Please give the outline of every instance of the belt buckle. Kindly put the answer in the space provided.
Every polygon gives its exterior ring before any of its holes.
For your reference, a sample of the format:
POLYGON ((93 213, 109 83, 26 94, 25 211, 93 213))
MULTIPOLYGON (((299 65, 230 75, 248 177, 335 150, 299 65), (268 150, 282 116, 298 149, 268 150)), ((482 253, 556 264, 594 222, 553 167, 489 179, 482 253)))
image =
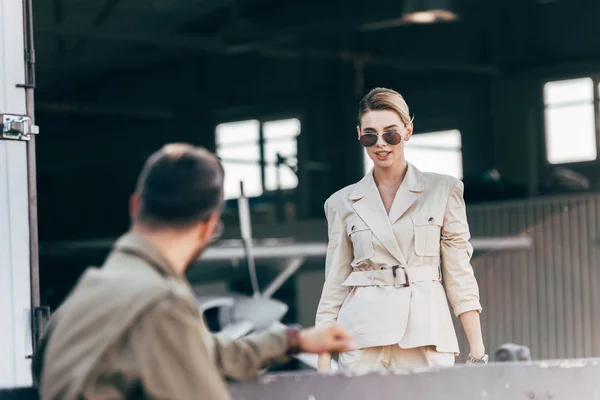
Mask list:
POLYGON ((410 283, 406 268, 402 267, 398 265, 394 265, 393 267, 392 265, 392 272, 394 280, 394 287, 398 288, 403 287, 409 287, 410 283), (397 271, 400 267, 404 272, 406 284, 399 284, 398 282, 397 271))

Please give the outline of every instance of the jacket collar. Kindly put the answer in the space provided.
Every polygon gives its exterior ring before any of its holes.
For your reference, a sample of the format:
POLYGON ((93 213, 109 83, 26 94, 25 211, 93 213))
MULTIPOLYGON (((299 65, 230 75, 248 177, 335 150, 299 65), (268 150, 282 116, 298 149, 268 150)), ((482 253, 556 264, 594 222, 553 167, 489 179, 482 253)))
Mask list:
POLYGON ((402 253, 395 236, 392 225, 405 214, 407 210, 411 207, 424 189, 424 180, 422 172, 408 162, 408 168, 405 176, 395 196, 389 215, 387 214, 373 176, 373 169, 360 181, 356 184, 349 196, 353 203, 353 207, 356 212, 382 244, 401 265, 406 265, 406 259, 402 253))
MULTIPOLYGON (((404 179, 399 187, 408 189, 410 192, 422 192, 424 189, 424 179, 422 171, 421 171, 408 161, 408 167, 404 179)), ((374 172, 373 167, 354 187, 350 194, 349 198, 352 200, 359 200, 369 191, 376 187, 373 175, 374 172)))
POLYGON ((171 277, 179 277, 175 270, 167 260, 153 244, 142 236, 133 232, 128 232, 116 241, 113 247, 113 251, 118 252, 122 252, 135 255, 139 257, 156 269, 162 274, 171 277))

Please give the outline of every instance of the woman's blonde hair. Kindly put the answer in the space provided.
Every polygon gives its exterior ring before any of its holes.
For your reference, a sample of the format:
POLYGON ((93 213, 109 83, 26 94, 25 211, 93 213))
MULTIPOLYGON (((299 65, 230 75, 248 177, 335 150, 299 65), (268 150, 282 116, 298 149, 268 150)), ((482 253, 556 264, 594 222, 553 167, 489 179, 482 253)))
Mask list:
POLYGON ((360 126, 362 117, 369 111, 384 110, 388 110, 396 112, 405 125, 411 124, 412 120, 410 116, 408 106, 402 95, 393 90, 385 88, 374 88, 366 95, 362 99, 359 104, 358 121, 358 125, 360 126))

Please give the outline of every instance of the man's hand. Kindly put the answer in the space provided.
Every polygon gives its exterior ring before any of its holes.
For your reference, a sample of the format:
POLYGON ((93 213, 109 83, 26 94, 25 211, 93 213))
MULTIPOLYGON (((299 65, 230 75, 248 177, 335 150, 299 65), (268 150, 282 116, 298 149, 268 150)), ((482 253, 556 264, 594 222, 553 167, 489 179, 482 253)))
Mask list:
POLYGON ((314 327, 302 330, 299 335, 299 345, 301 352, 322 354, 323 353, 338 353, 355 349, 352 336, 346 330, 336 323, 332 323, 319 327, 314 327))

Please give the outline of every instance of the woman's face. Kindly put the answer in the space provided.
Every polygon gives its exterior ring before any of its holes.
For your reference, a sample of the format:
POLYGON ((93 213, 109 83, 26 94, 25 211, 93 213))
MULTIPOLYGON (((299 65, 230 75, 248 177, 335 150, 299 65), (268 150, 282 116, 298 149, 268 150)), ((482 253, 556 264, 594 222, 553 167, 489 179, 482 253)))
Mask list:
POLYGON ((405 126, 400 117, 396 112, 388 110, 379 110, 377 111, 369 111, 362 116, 359 127, 357 127, 359 138, 363 135, 368 134, 373 134, 377 135, 377 142, 372 146, 366 148, 367 153, 373 162, 376 168, 389 168, 404 162, 404 154, 403 149, 404 145, 404 141, 408 140, 412 132, 412 124, 405 126), (397 144, 391 144, 384 140, 384 136, 387 132, 389 138, 393 139, 394 137, 399 140, 397 144), (399 138, 395 133, 400 134, 399 138))

